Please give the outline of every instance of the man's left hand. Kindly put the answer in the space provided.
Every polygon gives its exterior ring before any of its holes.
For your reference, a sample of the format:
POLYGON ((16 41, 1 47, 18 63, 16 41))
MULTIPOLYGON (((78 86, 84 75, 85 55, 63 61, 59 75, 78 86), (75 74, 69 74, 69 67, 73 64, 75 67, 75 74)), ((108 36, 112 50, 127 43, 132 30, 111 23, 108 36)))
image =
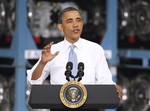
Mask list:
POLYGON ((118 95, 121 100, 122 98, 122 97, 123 93, 122 95, 122 90, 121 86, 117 85, 115 85, 117 92, 118 95))

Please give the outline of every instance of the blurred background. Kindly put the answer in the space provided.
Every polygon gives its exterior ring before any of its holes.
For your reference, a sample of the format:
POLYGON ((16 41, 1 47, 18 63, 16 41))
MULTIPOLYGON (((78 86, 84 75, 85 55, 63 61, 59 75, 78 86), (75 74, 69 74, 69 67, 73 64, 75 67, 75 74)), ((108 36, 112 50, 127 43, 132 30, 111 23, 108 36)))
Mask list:
POLYGON ((150 0, 0 0, 0 111, 49 111, 45 109, 33 109, 28 105, 28 101, 30 93, 31 87, 26 80, 26 69, 30 68, 35 64, 39 57, 41 53, 41 48, 51 41, 53 41, 56 43, 63 40, 63 34, 57 30, 56 26, 57 20, 57 13, 64 8, 68 6, 72 6, 78 8, 82 11, 82 15, 85 23, 83 32, 81 37, 99 44, 104 48, 106 57, 108 61, 109 66, 113 75, 113 80, 123 87, 123 95, 122 100, 117 109, 106 109, 106 111, 150 111, 150 42, 150 0))

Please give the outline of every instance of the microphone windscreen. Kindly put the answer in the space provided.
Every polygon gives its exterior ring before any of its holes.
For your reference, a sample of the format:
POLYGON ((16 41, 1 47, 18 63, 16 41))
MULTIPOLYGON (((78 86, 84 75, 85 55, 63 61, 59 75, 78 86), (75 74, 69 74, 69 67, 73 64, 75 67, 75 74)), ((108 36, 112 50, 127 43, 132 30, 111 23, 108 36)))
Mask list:
POLYGON ((72 71, 73 65, 73 63, 72 62, 68 62, 66 66, 66 70, 69 66, 72 71))
POLYGON ((78 65, 78 71, 81 67, 84 71, 84 66, 83 62, 80 62, 78 65))

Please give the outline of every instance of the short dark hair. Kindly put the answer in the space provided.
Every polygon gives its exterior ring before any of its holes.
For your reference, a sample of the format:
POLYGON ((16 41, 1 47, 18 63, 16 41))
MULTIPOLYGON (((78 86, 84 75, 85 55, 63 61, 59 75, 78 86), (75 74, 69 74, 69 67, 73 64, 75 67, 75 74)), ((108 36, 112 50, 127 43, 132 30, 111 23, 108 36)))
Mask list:
POLYGON ((62 18, 64 14, 65 13, 69 11, 77 11, 81 14, 80 10, 74 7, 68 7, 64 9, 58 13, 58 23, 62 23, 62 18))

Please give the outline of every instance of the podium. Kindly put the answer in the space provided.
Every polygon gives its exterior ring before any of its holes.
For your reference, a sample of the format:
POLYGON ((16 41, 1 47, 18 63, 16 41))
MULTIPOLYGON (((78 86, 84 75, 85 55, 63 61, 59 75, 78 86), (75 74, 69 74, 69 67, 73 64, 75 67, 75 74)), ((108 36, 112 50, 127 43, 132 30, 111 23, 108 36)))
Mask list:
POLYGON ((116 85, 83 85, 86 87, 87 91, 87 99, 84 104, 80 107, 75 109, 71 109, 65 106, 61 101, 59 97, 61 87, 63 86, 61 85, 32 85, 32 87, 29 100, 29 105, 34 109, 48 109, 62 111, 72 111, 70 110, 77 111, 83 111, 88 109, 92 110, 99 109, 112 109, 117 107, 120 101, 119 96, 118 98, 117 92, 115 86, 116 85))

